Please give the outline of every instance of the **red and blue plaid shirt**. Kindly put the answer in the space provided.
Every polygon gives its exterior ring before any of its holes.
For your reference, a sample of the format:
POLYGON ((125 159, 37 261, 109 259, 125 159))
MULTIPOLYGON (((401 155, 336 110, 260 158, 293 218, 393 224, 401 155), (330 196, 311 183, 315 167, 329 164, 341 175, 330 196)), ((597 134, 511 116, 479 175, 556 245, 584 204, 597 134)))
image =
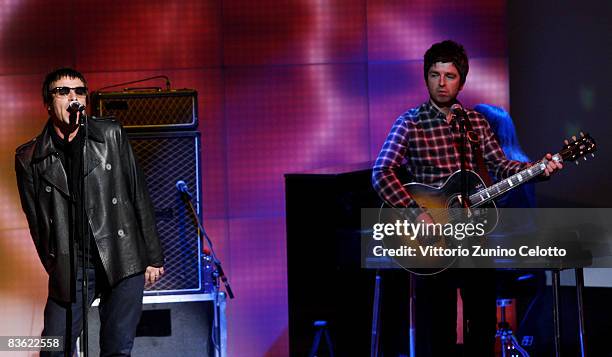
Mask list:
MULTIPOLYGON (((401 115, 394 124, 383 146, 373 167, 372 180, 374 188, 385 201, 395 207, 418 207, 396 175, 397 170, 405 166, 413 181, 440 187, 451 174, 461 169, 460 154, 453 142, 461 138, 454 119, 449 123, 446 119, 446 115, 428 101, 420 106, 412 109, 401 115)), ((478 134, 481 149, 487 169, 492 176, 498 179, 508 177, 529 166, 530 164, 506 159, 485 118, 478 112, 467 110, 467 114, 473 129, 478 134)), ((466 169, 477 171, 478 165, 469 143, 466 147, 466 155, 469 159, 466 165, 466 169)))

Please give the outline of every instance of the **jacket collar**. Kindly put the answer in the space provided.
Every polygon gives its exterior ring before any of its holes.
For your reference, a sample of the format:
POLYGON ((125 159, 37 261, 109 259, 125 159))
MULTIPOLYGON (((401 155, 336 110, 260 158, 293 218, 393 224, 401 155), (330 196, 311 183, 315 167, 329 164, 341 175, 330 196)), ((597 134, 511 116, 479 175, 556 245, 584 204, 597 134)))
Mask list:
POLYGON ((96 122, 92 120, 89 120, 88 123, 89 123, 88 128, 88 135, 89 139, 102 143, 106 142, 105 141, 103 134, 98 126, 95 124, 96 122))
MULTIPOLYGON (((36 164, 46 162, 42 167, 41 176, 68 197, 70 197, 68 186, 66 171, 61 162, 57 157, 53 158, 49 161, 44 160, 52 155, 57 156, 58 151, 53 142, 51 130, 54 130, 50 119, 38 138, 32 160, 32 164, 36 164)), ((94 125, 89 125, 89 130, 88 135, 90 140, 87 142, 89 155, 87 157, 87 175, 93 171, 103 160, 102 154, 99 147, 93 145, 92 141, 104 143, 104 138, 99 128, 94 125)))
MULTIPOLYGON (((53 125, 51 119, 49 119, 42 132, 37 140, 37 144, 34 153, 33 157, 33 161, 36 162, 45 158, 50 155, 57 153, 58 151, 53 142, 51 135, 52 135, 51 130, 54 130, 53 125)), ((91 125, 92 121, 89 121, 90 125, 88 127, 88 136, 90 140, 96 141, 102 143, 105 141, 103 136, 99 128, 95 125, 91 125)))

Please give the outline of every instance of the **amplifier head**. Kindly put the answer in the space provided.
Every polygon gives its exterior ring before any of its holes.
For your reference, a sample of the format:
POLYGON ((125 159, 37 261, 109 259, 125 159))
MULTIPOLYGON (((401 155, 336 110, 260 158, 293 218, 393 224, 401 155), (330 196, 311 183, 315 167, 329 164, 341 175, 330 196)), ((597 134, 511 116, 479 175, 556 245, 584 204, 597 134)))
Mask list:
POLYGON ((178 90, 147 90, 112 92, 96 92, 92 93, 93 114, 97 116, 114 116, 127 130, 144 130, 148 131, 155 130, 196 129, 198 124, 197 97, 197 91, 190 89, 180 89, 178 90))

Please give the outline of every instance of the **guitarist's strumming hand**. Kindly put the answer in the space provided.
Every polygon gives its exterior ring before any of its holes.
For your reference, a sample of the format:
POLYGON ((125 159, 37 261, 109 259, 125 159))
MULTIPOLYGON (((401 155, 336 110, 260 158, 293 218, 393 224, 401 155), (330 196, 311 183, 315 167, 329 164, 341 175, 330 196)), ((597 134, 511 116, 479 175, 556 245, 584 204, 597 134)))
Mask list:
POLYGON ((430 214, 426 212, 422 212, 417 216, 416 221, 418 223, 423 222, 427 224, 435 223, 434 222, 434 221, 430 214))
POLYGON ((549 153, 544 156, 543 160, 547 160, 547 164, 545 170, 543 174, 547 177, 548 177, 553 173, 563 168, 563 164, 562 164, 561 160, 553 160, 553 155, 549 153))

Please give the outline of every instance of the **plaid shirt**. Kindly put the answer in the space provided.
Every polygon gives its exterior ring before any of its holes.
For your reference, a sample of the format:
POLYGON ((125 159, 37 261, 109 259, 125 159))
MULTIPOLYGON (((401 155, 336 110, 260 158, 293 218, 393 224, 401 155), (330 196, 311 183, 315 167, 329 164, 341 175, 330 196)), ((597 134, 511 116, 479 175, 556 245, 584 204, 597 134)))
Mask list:
MULTIPOLYGON (((395 207, 418 207, 417 203, 408 194, 397 177, 396 171, 404 164, 413 181, 440 187, 452 173, 461 169, 460 154, 454 145, 453 140, 460 140, 460 135, 454 118, 449 124, 446 119, 446 115, 428 101, 420 106, 401 115, 394 124, 373 167, 372 180, 374 188, 385 201, 395 207)), ((474 131, 479 135, 481 148, 488 171, 496 178, 508 177, 529 166, 530 164, 506 159, 486 120, 481 114, 471 110, 467 110, 468 117, 474 131)), ((478 172, 478 166, 469 143, 466 147, 466 155, 469 159, 465 168, 478 172)))

